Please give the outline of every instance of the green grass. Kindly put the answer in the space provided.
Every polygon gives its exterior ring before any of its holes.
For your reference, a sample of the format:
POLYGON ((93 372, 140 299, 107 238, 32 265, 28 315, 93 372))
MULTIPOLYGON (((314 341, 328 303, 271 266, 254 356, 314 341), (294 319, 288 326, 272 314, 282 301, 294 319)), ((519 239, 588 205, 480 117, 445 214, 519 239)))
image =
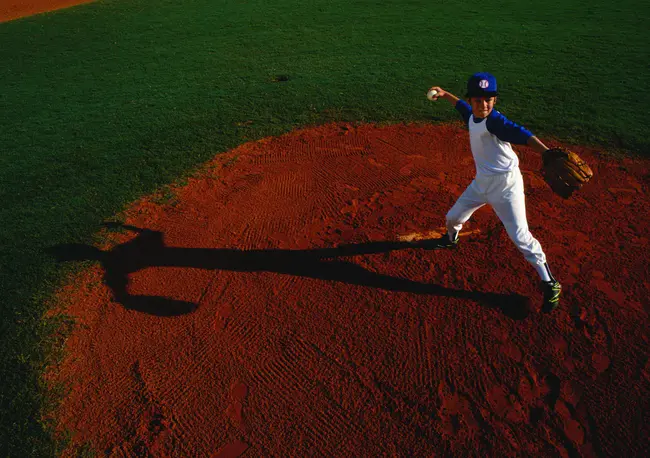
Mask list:
POLYGON ((427 102, 423 93, 434 83, 462 96, 466 79, 473 71, 488 70, 499 78, 501 93, 499 109, 543 138, 550 135, 567 142, 585 142, 647 155, 649 148, 645 118, 650 82, 647 53, 649 8, 640 9, 638 0, 550 0, 536 3, 508 0, 476 5, 465 1, 390 0, 382 2, 366 0, 186 0, 120 0, 106 1, 0 24, 0 201, 0 284, 2 311, 0 455, 15 457, 53 455, 57 449, 40 417, 47 400, 39 376, 48 357, 59 344, 54 324, 42 318, 47 298, 63 274, 43 250, 59 243, 89 242, 103 219, 112 217, 130 201, 178 179, 198 164, 242 142, 288 131, 296 127, 335 120, 392 122, 408 120, 438 122, 458 119, 449 104, 427 102))

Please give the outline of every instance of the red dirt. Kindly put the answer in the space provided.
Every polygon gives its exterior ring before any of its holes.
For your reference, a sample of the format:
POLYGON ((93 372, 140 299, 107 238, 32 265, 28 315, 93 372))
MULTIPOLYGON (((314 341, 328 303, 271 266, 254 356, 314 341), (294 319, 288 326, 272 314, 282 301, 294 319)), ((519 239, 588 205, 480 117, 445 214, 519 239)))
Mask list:
POLYGON ((36 14, 55 10, 73 6, 84 3, 88 3, 93 0, 3 0, 0 4, 0 22, 4 22, 36 14))
POLYGON ((543 245, 554 273, 565 286, 561 310, 542 315, 538 276, 515 248, 494 213, 487 207, 478 211, 466 227, 458 250, 428 250, 399 241, 440 235, 447 210, 475 175, 466 132, 454 126, 398 125, 386 127, 335 124, 247 144, 219 156, 166 203, 155 197, 138 202, 126 214, 127 231, 110 233, 100 250, 76 246, 58 247, 70 259, 99 259, 60 293, 62 308, 79 322, 67 342, 68 357, 49 373, 49 380, 71 386, 56 415, 60 428, 73 433, 69 454, 84 442, 100 454, 127 456, 301 457, 306 456, 641 456, 650 445, 650 405, 648 233, 650 162, 608 159, 589 148, 573 148, 593 166, 594 180, 567 201, 553 195, 540 176, 541 157, 525 147, 520 150, 531 230, 543 245))

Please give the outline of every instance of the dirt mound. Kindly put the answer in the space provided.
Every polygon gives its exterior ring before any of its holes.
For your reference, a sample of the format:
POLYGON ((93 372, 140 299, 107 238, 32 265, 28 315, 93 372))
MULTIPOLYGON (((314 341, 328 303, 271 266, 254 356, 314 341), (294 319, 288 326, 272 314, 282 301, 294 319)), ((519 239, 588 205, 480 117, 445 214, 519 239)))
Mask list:
POLYGON ((553 195, 540 177, 541 158, 526 147, 518 150, 526 187, 529 224, 564 289, 562 309, 542 315, 538 275, 517 251, 489 206, 479 210, 464 229, 458 250, 434 250, 418 239, 437 238, 444 230, 444 215, 475 175, 466 132, 457 127, 424 125, 358 126, 334 124, 247 144, 216 158, 200 175, 165 199, 159 195, 133 205, 125 222, 103 247, 56 246, 58 258, 97 260, 61 293, 61 302, 79 324, 67 342, 68 358, 50 373, 51 380, 72 387, 56 415, 61 429, 73 432, 72 450, 84 442, 100 453, 118 456, 397 456, 412 457, 462 455, 521 456, 640 456, 649 445, 650 364, 648 360, 649 162, 640 160, 608 161, 589 148, 575 148, 593 168, 595 177, 576 197, 565 201, 553 195))

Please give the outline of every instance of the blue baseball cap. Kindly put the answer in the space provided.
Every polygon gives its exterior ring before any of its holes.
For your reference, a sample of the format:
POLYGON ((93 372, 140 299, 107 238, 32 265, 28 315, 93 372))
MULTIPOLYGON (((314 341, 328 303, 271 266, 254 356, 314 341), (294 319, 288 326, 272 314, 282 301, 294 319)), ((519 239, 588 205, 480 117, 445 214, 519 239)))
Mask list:
POLYGON ((485 72, 479 72, 472 75, 467 82, 467 97, 490 97, 498 95, 496 78, 492 74, 485 72))

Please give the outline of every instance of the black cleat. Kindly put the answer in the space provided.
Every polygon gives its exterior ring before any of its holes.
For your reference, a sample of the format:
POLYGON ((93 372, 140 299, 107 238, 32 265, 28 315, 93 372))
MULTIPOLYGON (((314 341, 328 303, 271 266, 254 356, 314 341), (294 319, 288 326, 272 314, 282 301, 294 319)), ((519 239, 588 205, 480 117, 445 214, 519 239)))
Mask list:
POLYGON ((407 242, 414 247, 423 248, 427 250, 439 249, 446 248, 456 248, 458 244, 458 237, 452 242, 449 238, 447 233, 441 237, 437 239, 428 239, 420 240, 412 242, 407 242))
POLYGON ((459 240, 458 235, 456 236, 455 240, 451 241, 447 232, 441 238, 436 240, 437 246, 439 248, 456 248, 458 245, 459 240))
POLYGON ((548 313, 554 310, 558 307, 562 288, 559 282, 553 280, 549 282, 543 281, 541 286, 544 296, 543 301, 542 312, 548 313))

